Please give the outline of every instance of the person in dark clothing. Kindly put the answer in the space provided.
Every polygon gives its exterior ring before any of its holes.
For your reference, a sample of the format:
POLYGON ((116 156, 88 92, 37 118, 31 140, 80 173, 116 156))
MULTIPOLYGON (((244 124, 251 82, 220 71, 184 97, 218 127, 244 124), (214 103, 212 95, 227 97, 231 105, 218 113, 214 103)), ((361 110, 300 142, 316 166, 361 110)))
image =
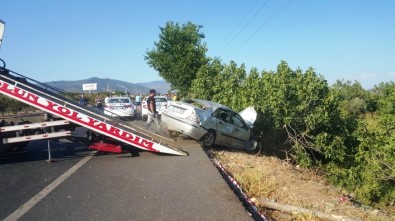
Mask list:
POLYGON ((157 119, 158 113, 156 109, 156 103, 155 98, 156 92, 153 88, 152 90, 151 88, 149 97, 147 99, 147 107, 148 111, 147 116, 147 122, 145 127, 147 131, 148 130, 153 120, 159 127, 158 117, 157 119))
POLYGON ((104 111, 103 108, 102 100, 99 94, 97 94, 97 98, 96 96, 95 102, 99 112, 103 112, 104 111))
POLYGON ((87 106, 88 102, 88 101, 84 96, 84 94, 81 94, 79 102, 82 106, 83 105, 87 106))

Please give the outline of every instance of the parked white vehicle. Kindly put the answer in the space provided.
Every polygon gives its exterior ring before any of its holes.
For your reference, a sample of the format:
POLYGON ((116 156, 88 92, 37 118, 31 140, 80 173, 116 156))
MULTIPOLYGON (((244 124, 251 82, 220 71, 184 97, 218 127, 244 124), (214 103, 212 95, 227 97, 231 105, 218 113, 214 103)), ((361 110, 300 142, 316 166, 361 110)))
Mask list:
MULTIPOLYGON (((166 96, 156 96, 154 97, 156 104, 156 111, 158 112, 159 116, 162 114, 163 110, 165 110, 166 109, 168 104, 168 100, 166 96)), ((142 117, 143 121, 147 120, 148 115, 147 102, 148 96, 144 98, 142 102, 142 117)))
POLYGON ((250 107, 239 113, 237 113, 229 108, 220 104, 214 102, 203 100, 191 99, 193 100, 181 101, 170 101, 167 109, 163 111, 161 120, 162 126, 170 131, 175 131, 186 135, 196 140, 200 141, 202 147, 211 147, 215 145, 219 145, 232 148, 250 151, 254 151, 260 148, 260 144, 256 141, 252 132, 252 126, 256 119, 257 114, 253 107, 250 107))
POLYGON ((115 117, 127 117, 131 118, 135 116, 136 114, 136 107, 132 101, 132 99, 128 97, 112 97, 107 100, 107 101, 104 106, 104 113, 107 115, 115 117))

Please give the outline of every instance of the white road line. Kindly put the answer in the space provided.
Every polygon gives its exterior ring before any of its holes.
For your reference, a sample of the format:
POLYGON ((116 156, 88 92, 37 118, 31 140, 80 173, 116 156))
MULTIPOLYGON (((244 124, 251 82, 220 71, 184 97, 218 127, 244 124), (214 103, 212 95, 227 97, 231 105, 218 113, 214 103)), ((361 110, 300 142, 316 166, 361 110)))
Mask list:
POLYGON ((58 186, 63 182, 81 167, 92 158, 92 156, 97 152, 95 151, 85 157, 75 165, 55 180, 41 191, 24 204, 16 210, 6 218, 5 217, 4 221, 15 221, 19 219, 20 218, 32 208, 40 201, 44 198, 58 186))

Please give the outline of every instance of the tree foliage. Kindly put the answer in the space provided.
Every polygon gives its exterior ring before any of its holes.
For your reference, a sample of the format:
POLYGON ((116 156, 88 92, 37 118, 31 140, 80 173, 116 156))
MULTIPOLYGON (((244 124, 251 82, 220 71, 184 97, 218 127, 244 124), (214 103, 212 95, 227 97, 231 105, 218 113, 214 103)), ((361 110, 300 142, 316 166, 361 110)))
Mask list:
POLYGON ((151 50, 146 52, 145 59, 149 65, 159 72, 159 75, 166 81, 170 83, 173 89, 179 90, 179 93, 183 95, 187 93, 190 87, 192 82, 196 77, 198 71, 203 65, 207 64, 208 59, 207 59, 205 54, 207 51, 206 44, 201 42, 205 35, 199 31, 203 27, 189 22, 182 25, 172 22, 167 22, 165 27, 160 27, 159 41, 154 43, 155 47, 151 50))
POLYGON ((374 116, 374 123, 367 120, 360 121, 359 129, 354 133, 359 141, 357 154, 355 156, 355 167, 352 168, 347 175, 353 180, 352 184, 359 198, 368 203, 373 203, 381 205, 386 205, 394 203, 395 195, 395 85, 392 81, 386 83, 382 83, 375 87, 370 93, 376 97, 377 103, 377 112, 374 116))
POLYGON ((223 71, 214 77, 213 82, 222 82, 214 85, 213 90, 214 94, 213 96, 213 100, 226 105, 235 110, 240 111, 242 110, 242 106, 240 105, 241 93, 241 88, 246 76, 245 67, 243 63, 239 68, 235 62, 231 61, 229 65, 225 65, 223 71))
POLYGON ((355 136, 358 137, 359 142, 357 154, 356 153, 354 165, 348 172, 348 181, 354 181, 348 183, 349 188, 354 190, 361 201, 368 203, 373 203, 383 205, 387 205, 394 202, 395 196, 395 116, 393 115, 386 114, 379 117, 378 122, 375 126, 367 126, 365 123, 361 122, 359 128, 355 133, 355 136))
POLYGON ((218 58, 213 58, 215 59, 210 59, 208 63, 200 68, 197 73, 196 78, 192 81, 191 86, 189 93, 192 98, 197 98, 209 100, 213 100, 213 97, 216 92, 213 87, 218 84, 216 81, 213 81, 216 77, 218 75, 223 71, 224 67, 221 62, 218 58))
POLYGON ((310 166, 318 162, 330 160, 339 161, 344 160, 347 155, 347 151, 346 143, 350 139, 347 135, 350 128, 346 126, 347 122, 341 118, 338 99, 338 94, 331 91, 323 77, 316 74, 314 70, 311 68, 304 72, 299 69, 293 71, 284 60, 278 67, 277 72, 272 74, 267 74, 263 76, 263 92, 264 98, 260 101, 264 111, 272 114, 274 120, 274 124, 277 129, 283 128, 287 132, 289 141, 292 147, 290 154, 300 165, 310 166))
POLYGON ((358 82, 353 83, 338 81, 334 86, 329 87, 325 79, 319 75, 311 68, 305 71, 299 69, 293 70, 284 61, 279 64, 277 70, 259 73, 256 69, 252 69, 247 73, 243 64, 239 66, 235 63, 221 64, 220 59, 213 59, 199 70, 190 90, 190 94, 197 98, 208 99, 218 102, 237 110, 241 110, 248 106, 255 106, 259 114, 254 127, 264 133, 273 131, 284 130, 288 136, 289 149, 288 154, 297 164, 307 166, 319 166, 324 170, 335 184, 343 186, 356 193, 363 202, 387 204, 394 194, 393 182, 394 168, 394 127, 389 122, 394 122, 393 116, 394 104, 395 99, 392 84, 381 84, 372 92, 365 91, 358 82), (363 123, 363 117, 364 111, 384 113, 376 116, 382 120, 373 127, 363 123), (374 104, 371 109, 366 108, 368 103, 374 104), (386 120, 381 118, 385 112, 386 120))
POLYGON ((395 114, 395 83, 393 82, 385 82, 387 83, 382 83, 375 87, 373 91, 373 93, 377 94, 379 109, 378 107, 378 112, 382 114, 395 114))
POLYGON ((30 106, 24 103, 11 98, 4 95, 0 94, 0 112, 3 116, 6 113, 17 113, 23 111, 25 111, 30 108, 30 106))
POLYGON ((339 92, 340 105, 343 115, 348 116, 357 117, 366 113, 367 111, 372 112, 376 111, 377 107, 376 106, 376 102, 373 98, 368 92, 364 90, 362 86, 359 82, 343 81, 338 80, 331 88, 339 92))

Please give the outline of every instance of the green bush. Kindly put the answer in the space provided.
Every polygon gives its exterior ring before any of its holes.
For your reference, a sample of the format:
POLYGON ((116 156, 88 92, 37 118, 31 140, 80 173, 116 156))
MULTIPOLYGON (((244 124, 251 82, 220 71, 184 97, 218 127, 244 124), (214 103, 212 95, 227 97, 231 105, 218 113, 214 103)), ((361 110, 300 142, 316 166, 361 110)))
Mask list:
POLYGON ((377 125, 374 127, 369 127, 365 124, 361 123, 359 128, 355 135, 357 136, 360 143, 358 147, 358 152, 355 157, 355 165, 350 172, 350 179, 355 181, 353 184, 357 196, 365 202, 386 205, 392 203, 395 198, 395 115, 384 115, 379 117, 377 125))
POLYGON ((394 83, 381 84, 372 91, 365 91, 358 82, 339 82, 330 88, 323 77, 316 74, 312 68, 304 72, 300 69, 292 70, 285 61, 281 62, 276 71, 263 71, 260 75, 255 68, 247 74, 244 65, 237 66, 233 61, 228 65, 222 64, 216 59, 200 69, 197 78, 193 81, 190 92, 194 97, 216 101, 237 110, 241 110, 252 105, 257 109, 258 115, 254 129, 259 132, 265 134, 283 130, 287 134, 288 138, 284 148, 288 151, 287 156, 292 158, 296 164, 307 167, 319 167, 324 170, 335 185, 342 186, 357 194, 358 198, 365 203, 381 205, 389 205, 394 198, 394 167, 395 155, 394 144, 395 139, 394 130, 395 96, 394 83), (370 116, 371 126, 362 123, 367 112, 374 116, 379 113, 377 120, 370 116), (215 85, 211 82, 222 82, 215 85))
POLYGON ((11 113, 15 114, 22 111, 26 111, 30 109, 31 109, 30 106, 22 102, 21 102, 9 97, 2 94, 0 94, 0 111, 2 114, 3 115, 6 113, 11 113))

